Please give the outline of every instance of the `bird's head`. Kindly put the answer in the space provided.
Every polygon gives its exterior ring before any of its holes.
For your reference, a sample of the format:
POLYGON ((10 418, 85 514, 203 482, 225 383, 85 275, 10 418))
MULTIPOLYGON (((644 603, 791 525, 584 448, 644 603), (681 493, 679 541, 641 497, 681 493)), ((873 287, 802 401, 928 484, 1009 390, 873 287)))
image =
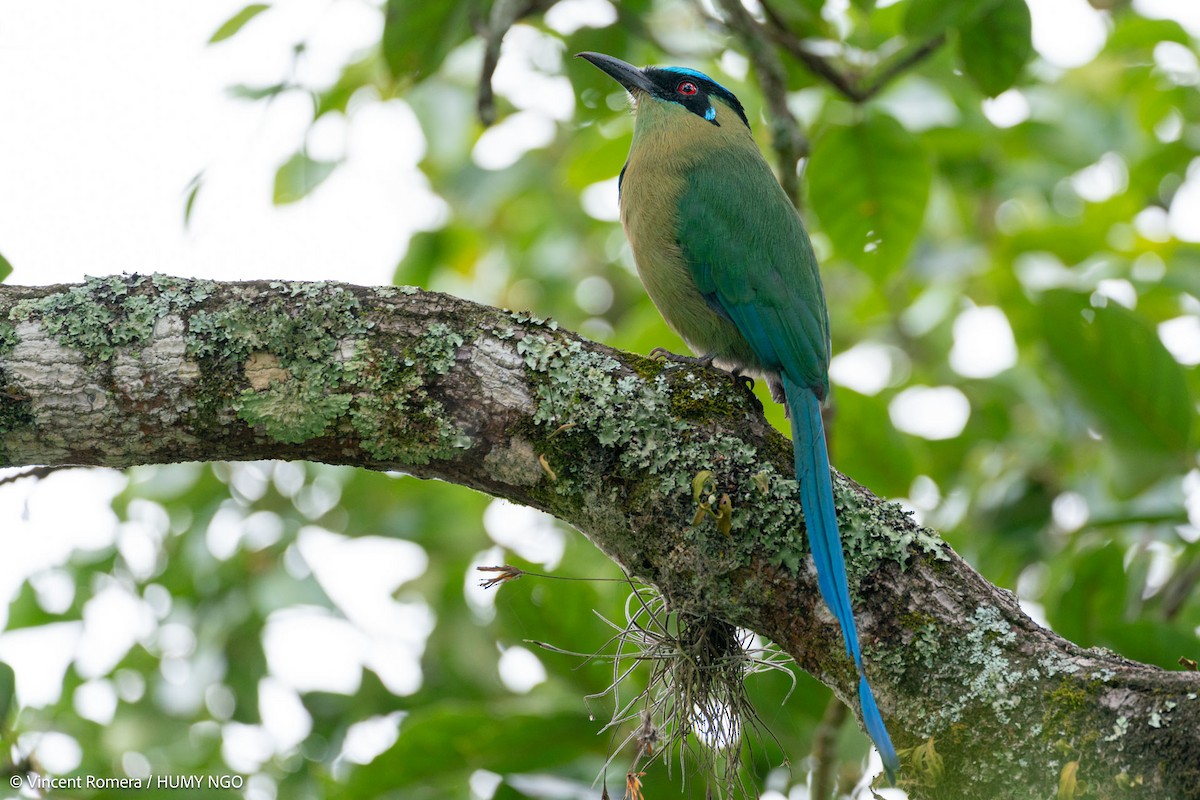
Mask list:
POLYGON ((665 112, 676 116, 681 109, 714 126, 737 121, 749 128, 749 124, 741 103, 729 90, 702 73, 688 68, 671 66, 638 68, 615 57, 593 52, 582 52, 577 55, 590 62, 622 85, 632 96, 639 121, 647 114, 657 116, 665 112))

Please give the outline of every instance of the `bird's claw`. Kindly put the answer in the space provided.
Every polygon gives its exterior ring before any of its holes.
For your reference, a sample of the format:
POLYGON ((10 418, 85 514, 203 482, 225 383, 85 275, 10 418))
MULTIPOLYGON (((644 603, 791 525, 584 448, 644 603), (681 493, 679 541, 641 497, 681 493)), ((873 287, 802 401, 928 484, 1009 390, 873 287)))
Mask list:
POLYGON ((746 375, 738 370, 735 370, 731 373, 738 383, 748 391, 752 393, 757 381, 752 376, 746 375))
POLYGON ((732 374, 736 382, 746 393, 753 406, 754 406, 760 414, 764 411, 762 403, 754 393, 755 382, 754 378, 735 370, 732 374))
POLYGON ((716 354, 711 353, 696 357, 683 355, 674 353, 662 347, 655 347, 649 352, 649 357, 653 359, 662 359, 668 361, 696 366, 702 366, 706 367, 711 366, 716 354))

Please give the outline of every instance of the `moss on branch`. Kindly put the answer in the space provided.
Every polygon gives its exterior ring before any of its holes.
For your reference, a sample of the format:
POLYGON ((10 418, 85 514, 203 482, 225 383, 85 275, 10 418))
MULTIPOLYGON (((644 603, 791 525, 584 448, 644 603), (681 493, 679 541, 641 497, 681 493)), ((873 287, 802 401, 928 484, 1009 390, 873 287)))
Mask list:
MULTIPOLYGON (((576 526, 634 575, 657 584, 673 609, 714 616, 769 637, 843 697, 854 698, 856 676, 814 582, 792 470, 790 443, 768 425, 750 397, 728 375, 711 369, 656 362, 588 342, 548 321, 405 287, 376 289, 329 283, 218 283, 157 276, 117 276, 72 286, 0 288, 0 466, 69 463, 113 466, 186 460, 302 458, 444 479, 546 510, 576 526)), ((1200 756, 1200 676, 1146 668, 1107 653, 1081 650, 1029 621, 1011 595, 987 584, 932 533, 843 476, 835 476, 835 494, 867 669, 898 746, 908 748, 910 797, 977 796, 1020 798, 1053 794, 1063 765, 1072 761, 1095 797, 1188 797, 1180 787, 1200 786, 1200 756), (935 757, 945 766, 937 775, 921 767, 935 757)))

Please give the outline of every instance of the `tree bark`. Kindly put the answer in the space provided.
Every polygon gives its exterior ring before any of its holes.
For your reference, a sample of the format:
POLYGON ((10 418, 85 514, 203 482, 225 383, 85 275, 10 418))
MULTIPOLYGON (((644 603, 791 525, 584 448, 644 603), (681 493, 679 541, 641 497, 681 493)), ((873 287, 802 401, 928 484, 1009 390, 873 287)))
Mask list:
MULTIPOLYGON (((655 584, 676 610, 723 620, 768 636, 857 710, 854 673, 835 623, 820 600, 804 537, 787 440, 773 429, 732 377, 716 370, 658 363, 587 341, 548 322, 409 287, 368 288, 330 283, 218 283, 165 277, 123 276, 52 287, 0 286, 0 466, 43 464, 130 465, 194 460, 305 459, 443 479, 547 511, 576 527, 634 576, 655 584), (697 509, 700 502, 718 509, 722 494, 730 498, 724 524, 697 509), (694 500, 693 479, 705 470, 712 474, 702 496, 694 500)), ((920 749, 905 761, 901 783, 912 797, 1030 798, 1055 796, 1064 777, 1075 776, 1080 797, 1200 798, 1200 675, 1137 664, 1105 650, 1080 648, 1029 620, 1011 593, 988 584, 933 533, 847 478, 835 474, 835 490, 859 628, 871 681, 897 747, 920 749)))

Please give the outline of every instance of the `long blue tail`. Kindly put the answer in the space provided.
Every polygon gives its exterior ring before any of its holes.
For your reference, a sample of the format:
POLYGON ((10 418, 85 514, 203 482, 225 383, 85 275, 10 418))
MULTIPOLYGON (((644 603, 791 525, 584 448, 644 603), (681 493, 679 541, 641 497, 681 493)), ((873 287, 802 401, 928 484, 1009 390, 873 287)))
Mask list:
POLYGON ((882 759, 889 781, 894 781, 899 762, 865 675, 849 592, 843 552, 837 524, 828 457, 819 401, 815 393, 783 377, 783 382, 792 422, 795 465, 809 541, 817 572, 819 589, 826 604, 840 624, 847 652, 853 660, 860 679, 858 691, 864 724, 882 759))

